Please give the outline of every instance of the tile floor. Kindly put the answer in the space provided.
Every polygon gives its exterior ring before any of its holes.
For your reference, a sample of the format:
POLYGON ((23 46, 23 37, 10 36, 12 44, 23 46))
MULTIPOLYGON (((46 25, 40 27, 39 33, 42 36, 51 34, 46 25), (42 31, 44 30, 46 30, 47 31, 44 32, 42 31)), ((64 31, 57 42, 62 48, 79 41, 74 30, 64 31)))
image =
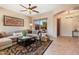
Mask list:
POLYGON ((44 54, 45 55, 78 55, 79 53, 79 38, 65 37, 60 37, 56 39, 53 39, 53 41, 44 54))

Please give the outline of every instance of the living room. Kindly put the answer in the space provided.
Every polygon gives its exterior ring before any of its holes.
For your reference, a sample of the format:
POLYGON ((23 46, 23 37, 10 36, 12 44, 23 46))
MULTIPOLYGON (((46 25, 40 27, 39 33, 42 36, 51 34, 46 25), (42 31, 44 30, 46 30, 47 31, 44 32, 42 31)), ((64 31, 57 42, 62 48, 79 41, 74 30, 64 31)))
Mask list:
POLYGON ((64 5, 66 4, 33 4, 35 5, 31 4, 0 4, 0 54, 3 55, 40 55, 44 54, 48 55, 49 53, 49 55, 56 54, 78 54, 78 49, 76 52, 74 46, 70 47, 72 43, 73 44, 77 47, 78 47, 78 42, 77 42, 78 37, 79 35, 73 33, 76 32, 74 31, 78 32, 79 28, 78 21, 79 23, 79 20, 75 20, 78 19, 79 11, 79 7, 78 7, 79 5, 73 4, 69 5, 71 4, 64 5), (65 44, 62 43, 65 43, 69 45, 70 49, 70 50, 65 49, 63 49, 68 47, 65 44), (60 47, 52 47, 53 45, 54 43, 56 46, 60 45, 60 47), (77 38, 73 38, 75 39, 74 40, 71 40, 73 39, 72 36, 77 38), (43 37, 41 39, 41 33, 43 37), (26 38, 29 39, 31 40, 26 40, 26 38), (64 47, 62 46, 66 46, 67 47, 64 47), (76 41, 73 41, 75 40, 76 39, 76 41), (76 42, 77 44, 75 44, 76 42), (72 49, 74 49, 73 51, 72 49), (35 10, 32 10, 33 9, 35 10), (61 43, 58 43, 59 42, 61 43), (68 52, 69 51, 71 52, 68 52))
MULTIPOLYGON (((26 54, 26 55, 30 54, 43 54, 46 49, 48 46, 52 41, 46 42, 48 43, 44 49, 42 50, 41 51, 41 53, 39 53, 40 51, 38 50, 39 51, 35 53, 36 49, 40 47, 42 47, 43 47, 40 42, 39 37, 37 37, 37 40, 35 40, 35 38, 30 36, 36 36, 38 35, 32 34, 24 33, 30 30, 32 30, 33 31, 30 25, 32 23, 30 23, 32 19, 32 17, 31 16, 27 16, 23 14, 21 14, 22 12, 20 11, 22 10, 19 10, 22 8, 23 9, 24 9, 19 3, 18 5, 20 8, 18 9, 21 13, 20 13, 17 12, 10 9, 7 9, 6 7, 9 6, 9 8, 11 8, 13 6, 17 6, 17 5, 14 4, 11 6, 10 4, 5 5, 7 4, 2 4, 4 5, 0 5, 1 7, 0 6, 0 11, 1 17, 0 15, 1 20, 0 21, 1 22, 0 25, 0 39, 1 37, 0 44, 0 54, 3 55, 1 54, 5 55, 9 54, 10 55, 14 55, 12 54, 16 55, 21 54, 26 54), (26 35, 26 34, 31 37, 27 37, 27 39, 29 39, 33 39, 32 41, 28 40, 27 41, 27 43, 25 42, 26 40, 25 40, 22 42, 18 43, 19 41, 20 40, 17 41, 18 38, 16 37, 22 37, 22 35, 26 35), (22 45, 21 46, 21 47, 15 44, 17 44, 17 43, 22 45), (11 49, 14 47, 14 48, 17 46, 19 47, 15 49, 11 49), (27 47, 27 51, 24 47, 24 46, 27 47), (20 51, 26 51, 24 53, 20 51), (12 50, 15 51, 17 52, 12 52, 12 50), (31 45, 33 47, 30 47, 30 43, 31 45), (35 41, 37 41, 38 39, 38 42, 35 41), (18 48, 18 52, 17 50, 18 48), (26 46, 27 45, 29 46, 26 46), (32 51, 33 50, 35 51, 32 51)), ((21 38, 23 39, 26 39, 26 37, 21 38)), ((28 6, 30 4, 27 4, 27 8, 28 6)), ((47 43, 42 42, 45 44, 47 43)), ((39 48, 41 49, 42 49, 43 48, 39 48)))

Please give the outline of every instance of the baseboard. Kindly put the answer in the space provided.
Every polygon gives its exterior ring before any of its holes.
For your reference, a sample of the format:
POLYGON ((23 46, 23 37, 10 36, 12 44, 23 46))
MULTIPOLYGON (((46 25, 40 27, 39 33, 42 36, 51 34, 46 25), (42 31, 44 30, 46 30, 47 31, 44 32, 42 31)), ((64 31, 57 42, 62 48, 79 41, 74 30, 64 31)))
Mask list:
POLYGON ((73 37, 71 36, 58 36, 61 37, 73 37))

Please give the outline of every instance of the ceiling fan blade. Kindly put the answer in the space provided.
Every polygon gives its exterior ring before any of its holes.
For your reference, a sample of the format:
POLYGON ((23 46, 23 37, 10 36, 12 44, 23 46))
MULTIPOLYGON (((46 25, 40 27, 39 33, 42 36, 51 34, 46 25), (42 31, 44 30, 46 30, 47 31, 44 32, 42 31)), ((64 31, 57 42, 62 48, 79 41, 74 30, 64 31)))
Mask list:
POLYGON ((38 13, 39 13, 39 11, 33 10, 31 11, 38 13))
POLYGON ((33 7, 30 8, 33 9, 37 8, 37 6, 33 6, 33 7))
POLYGON ((28 9, 26 7, 21 4, 18 4, 21 6, 26 9, 28 9))
POLYGON ((28 11, 26 10, 20 10, 23 12, 24 11, 28 11))

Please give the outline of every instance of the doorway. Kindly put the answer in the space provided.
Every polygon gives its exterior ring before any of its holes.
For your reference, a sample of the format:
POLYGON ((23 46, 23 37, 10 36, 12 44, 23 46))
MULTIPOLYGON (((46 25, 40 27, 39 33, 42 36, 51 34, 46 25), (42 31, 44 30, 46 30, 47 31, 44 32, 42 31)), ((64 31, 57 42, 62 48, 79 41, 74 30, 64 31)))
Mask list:
POLYGON ((59 18, 57 18, 57 37, 61 36, 60 35, 60 23, 61 19, 59 18))

